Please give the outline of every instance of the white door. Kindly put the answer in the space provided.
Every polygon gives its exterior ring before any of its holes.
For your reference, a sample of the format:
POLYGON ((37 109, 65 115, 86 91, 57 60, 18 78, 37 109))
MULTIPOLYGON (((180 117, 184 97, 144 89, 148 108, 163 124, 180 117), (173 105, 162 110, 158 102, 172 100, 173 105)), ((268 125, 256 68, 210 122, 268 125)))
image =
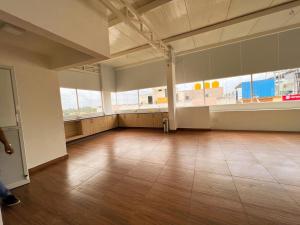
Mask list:
POLYGON ((0 142, 0 178, 2 182, 6 184, 10 188, 14 188, 18 186, 23 185, 29 182, 28 172, 26 164, 25 151, 24 151, 22 134, 21 123, 19 114, 17 97, 17 93, 14 76, 12 68, 0 66, 0 126, 8 140, 15 152, 11 155, 5 153, 3 144, 0 142))

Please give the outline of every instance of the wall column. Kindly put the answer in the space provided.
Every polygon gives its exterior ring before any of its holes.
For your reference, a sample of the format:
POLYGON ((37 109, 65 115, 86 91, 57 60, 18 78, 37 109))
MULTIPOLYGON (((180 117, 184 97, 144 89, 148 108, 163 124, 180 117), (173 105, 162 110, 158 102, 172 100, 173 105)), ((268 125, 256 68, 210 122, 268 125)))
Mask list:
POLYGON ((115 74, 114 69, 108 66, 99 64, 99 70, 100 86, 102 94, 103 113, 104 111, 105 115, 109 115, 113 114, 111 98, 111 92, 115 92, 115 74))
POLYGON ((170 46, 169 51, 169 57, 167 61, 167 82, 168 102, 168 107, 169 123, 169 127, 171 131, 173 131, 177 130, 176 111, 176 85, 175 66, 175 55, 173 50, 170 46))

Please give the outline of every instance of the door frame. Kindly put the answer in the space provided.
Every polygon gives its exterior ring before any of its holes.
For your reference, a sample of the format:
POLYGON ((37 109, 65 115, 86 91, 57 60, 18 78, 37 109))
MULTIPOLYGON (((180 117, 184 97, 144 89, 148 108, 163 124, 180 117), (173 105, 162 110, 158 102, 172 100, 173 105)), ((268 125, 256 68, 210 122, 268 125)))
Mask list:
POLYGON ((13 66, 5 66, 0 64, 0 69, 5 69, 10 71, 11 82, 12 86, 14 103, 15 107, 16 117, 17 126, 15 127, 7 127, 3 129, 5 130, 14 129, 18 129, 19 133, 20 150, 21 152, 22 164, 23 170, 24 180, 13 183, 8 185, 8 188, 12 189, 13 188, 23 185, 27 184, 30 182, 28 168, 27 166, 26 153, 24 142, 21 115, 19 101, 19 96, 17 90, 15 71, 13 66))

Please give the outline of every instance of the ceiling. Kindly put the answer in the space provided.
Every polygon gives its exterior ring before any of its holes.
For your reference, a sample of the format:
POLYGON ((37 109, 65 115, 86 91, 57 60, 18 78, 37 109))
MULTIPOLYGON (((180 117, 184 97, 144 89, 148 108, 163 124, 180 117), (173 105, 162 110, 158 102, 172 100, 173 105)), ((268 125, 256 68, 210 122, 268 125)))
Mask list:
POLYGON ((90 59, 90 56, 82 53, 74 49, 68 47, 36 34, 26 30, 21 29, 0 20, 0 43, 2 46, 6 46, 27 51, 38 55, 47 60, 47 62, 50 68, 54 68, 59 67, 65 63, 74 64, 81 61, 90 59), (16 34, 6 29, 4 29, 8 27, 9 29, 13 28, 20 29, 20 33, 16 34))
MULTIPOLYGON (((168 1, 159 1, 165 3, 149 11, 143 12, 143 17, 157 34, 159 39, 165 39, 176 35, 223 21, 280 4, 293 1, 289 0, 174 0, 168 1)), ((270 32, 275 29, 281 28, 300 23, 300 6, 295 8, 286 10, 238 23, 218 29, 210 31, 168 43, 171 44, 177 54, 182 52, 214 45, 224 42, 265 32, 270 32)), ((111 54, 114 55, 125 50, 146 44, 146 42, 139 34, 124 23, 119 23, 109 27, 110 44, 111 54)), ((161 57, 154 48, 145 48, 145 49, 113 58, 103 63, 116 67, 120 67, 145 61, 161 57)), ((130 0, 129 2, 137 9, 141 8, 159 0, 130 0)), ((113 4, 121 10, 122 10, 118 0, 112 0, 113 4)), ((116 17, 113 14, 109 13, 109 22, 116 17)))

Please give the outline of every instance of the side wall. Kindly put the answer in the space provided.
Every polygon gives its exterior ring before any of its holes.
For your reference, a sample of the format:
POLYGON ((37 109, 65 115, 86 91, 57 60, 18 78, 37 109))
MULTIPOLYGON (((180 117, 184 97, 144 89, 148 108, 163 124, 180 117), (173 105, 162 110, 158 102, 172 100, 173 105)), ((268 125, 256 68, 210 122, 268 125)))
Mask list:
POLYGON ((209 129, 210 127, 210 122, 209 107, 184 107, 180 108, 176 109, 177 120, 177 124, 178 128, 182 128, 201 129, 209 129))
POLYGON ((44 61, 42 57, 16 49, 8 48, 4 46, 1 46, 0 59, 0 64, 6 66, 11 66, 14 68, 16 79, 23 131, 28 168, 31 168, 67 154, 66 149, 64 133, 63 120, 59 92, 59 85, 57 72, 51 70, 45 69, 44 61))
POLYGON ((300 113, 300 109, 293 109, 289 110, 270 110, 248 111, 238 111, 216 112, 210 112, 211 129, 230 130, 248 130, 271 131, 283 131, 300 132, 300 122, 299 117, 300 113))

